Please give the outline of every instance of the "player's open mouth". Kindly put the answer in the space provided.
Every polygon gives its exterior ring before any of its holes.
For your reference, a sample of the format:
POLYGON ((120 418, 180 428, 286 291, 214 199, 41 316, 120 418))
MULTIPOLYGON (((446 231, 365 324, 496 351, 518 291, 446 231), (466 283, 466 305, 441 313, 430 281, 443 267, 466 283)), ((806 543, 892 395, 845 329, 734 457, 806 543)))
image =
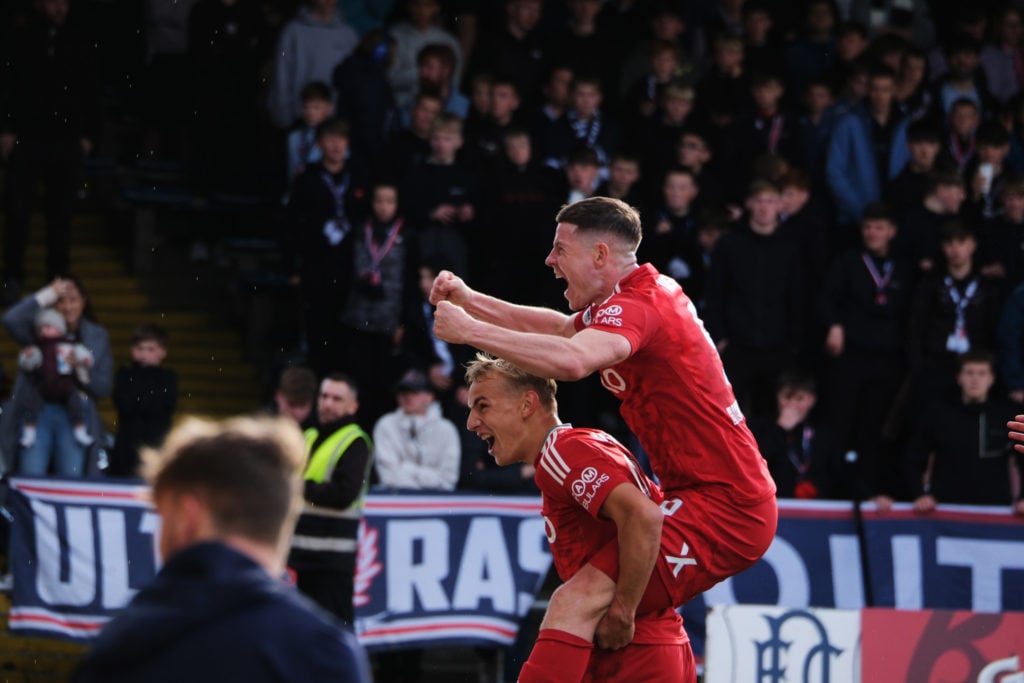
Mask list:
POLYGON ((495 441, 495 436, 485 436, 481 435, 480 438, 484 441, 487 446, 488 453, 491 454, 493 450, 493 448, 495 441))

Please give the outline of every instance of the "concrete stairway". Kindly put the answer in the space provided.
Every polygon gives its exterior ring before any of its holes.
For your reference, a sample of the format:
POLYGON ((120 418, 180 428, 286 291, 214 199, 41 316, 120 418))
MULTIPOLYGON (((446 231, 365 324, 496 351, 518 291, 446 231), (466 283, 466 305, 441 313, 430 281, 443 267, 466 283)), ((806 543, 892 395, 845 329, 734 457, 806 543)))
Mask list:
MULTIPOLYGON (((141 324, 154 323, 165 327, 169 338, 169 352, 165 365, 179 374, 178 415, 199 414, 215 417, 252 411, 260 407, 263 391, 256 369, 245 361, 240 334, 208 313, 208 302, 177 304, 172 308, 154 305, 144 292, 139 279, 128 274, 122 258, 123 250, 112 236, 106 215, 86 213, 75 219, 71 258, 73 272, 83 281, 99 321, 110 333, 116 367, 129 364, 132 331, 141 324)), ((28 292, 34 291, 45 282, 44 227, 38 219, 33 224, 32 235, 26 259, 28 292)), ((0 360, 10 376, 15 374, 17 346, 6 334, 0 334, 0 360)), ((110 432, 116 432, 116 412, 110 399, 99 405, 106 424, 110 432)), ((162 287, 175 288, 179 284, 166 279, 162 287)), ((182 278, 191 277, 183 271, 182 278)))

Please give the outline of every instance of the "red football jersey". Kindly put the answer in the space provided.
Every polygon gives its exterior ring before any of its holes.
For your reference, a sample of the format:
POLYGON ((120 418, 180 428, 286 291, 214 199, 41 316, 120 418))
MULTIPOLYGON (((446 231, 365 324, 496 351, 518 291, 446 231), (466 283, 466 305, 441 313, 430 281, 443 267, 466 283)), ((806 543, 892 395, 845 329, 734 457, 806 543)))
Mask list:
POLYGON ((665 492, 712 484, 724 485, 737 503, 755 503, 775 494, 775 487, 725 375, 719 354, 691 302, 674 279, 659 274, 650 264, 645 264, 621 280, 610 297, 579 312, 574 320, 577 331, 588 327, 625 336, 632 348, 631 356, 617 365, 600 370, 601 383, 622 400, 621 414, 648 454, 653 468, 665 492))
MULTIPOLYGON (((599 517, 600 508, 613 489, 623 483, 637 487, 658 505, 665 500, 658 486, 645 475, 628 450, 608 434, 597 430, 573 428, 569 425, 560 425, 551 431, 536 462, 535 480, 542 494, 542 514, 556 569, 563 580, 567 580, 589 561, 594 554, 617 537, 617 528, 614 522, 599 517)), ((688 638, 682 628, 682 622, 672 609, 668 609, 637 621, 634 642, 640 644, 667 644, 688 642, 688 638)))

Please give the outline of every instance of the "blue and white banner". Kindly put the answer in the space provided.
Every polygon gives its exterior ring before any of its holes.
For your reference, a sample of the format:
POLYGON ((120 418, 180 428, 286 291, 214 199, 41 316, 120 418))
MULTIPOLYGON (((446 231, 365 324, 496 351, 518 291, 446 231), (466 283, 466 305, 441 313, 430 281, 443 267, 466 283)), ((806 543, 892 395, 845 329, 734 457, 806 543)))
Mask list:
POLYGON ((508 645, 515 641, 519 624, 528 611, 547 574, 551 561, 538 498, 447 495, 427 496, 372 496, 368 498, 357 562, 356 595, 356 631, 367 648, 414 647, 444 644, 475 644, 486 642, 508 645))
MULTIPOLYGON (((359 548, 355 590, 357 631, 368 649, 442 644, 511 644, 548 571, 551 562, 538 498, 448 494, 444 495, 372 495, 368 497, 359 548)), ((50 479, 14 479, 11 488, 11 507, 14 518, 9 555, 14 581, 10 628, 22 632, 86 640, 90 638, 153 577, 159 565, 154 542, 159 530, 159 517, 149 505, 146 486, 117 483, 50 479)))
POLYGON ((9 560, 13 581, 12 606, 9 619, 9 629, 43 635, 56 635, 77 640, 89 639, 155 574, 157 563, 154 540, 159 526, 159 518, 148 503, 148 487, 54 479, 14 479, 11 483, 10 505, 14 520, 11 533, 9 560))

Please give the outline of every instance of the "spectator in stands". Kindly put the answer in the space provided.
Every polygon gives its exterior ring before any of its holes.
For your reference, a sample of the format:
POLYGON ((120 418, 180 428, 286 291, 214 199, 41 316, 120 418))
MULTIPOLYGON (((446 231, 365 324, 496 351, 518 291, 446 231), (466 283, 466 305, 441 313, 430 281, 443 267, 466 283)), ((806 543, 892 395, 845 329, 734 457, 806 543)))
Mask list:
POLYGON ((912 291, 912 272, 910 264, 893 253, 892 245, 898 229, 893 217, 883 204, 873 203, 866 208, 861 223, 861 245, 839 254, 828 270, 818 301, 819 318, 826 329, 825 352, 832 361, 825 369, 823 386, 825 418, 842 451, 856 453, 856 478, 850 484, 848 493, 860 499, 873 498, 886 505, 892 500, 878 500, 878 494, 892 494, 892 473, 884 455, 883 428, 905 378, 905 333, 912 291))
POLYGON ((940 135, 935 126, 926 121, 914 121, 908 125, 907 136, 909 159, 899 174, 887 183, 884 192, 887 203, 896 216, 902 216, 912 208, 921 204, 929 190, 931 173, 935 170, 936 161, 940 150, 940 135))
POLYGON ((811 416, 818 397, 817 385, 812 375, 805 372, 788 371, 780 375, 776 394, 777 414, 773 417, 765 416, 751 419, 750 426, 777 488, 777 497, 782 498, 811 499, 836 499, 846 497, 847 478, 839 447, 831 431, 811 416))
POLYGON ((671 84, 679 81, 683 74, 678 45, 672 42, 657 40, 651 42, 649 47, 648 68, 644 74, 628 85, 623 94, 623 124, 628 129, 639 125, 646 120, 651 120, 661 105, 664 91, 671 84))
POLYGON ((608 178, 600 183, 597 188, 595 194, 618 199, 636 208, 642 204, 643 196, 641 189, 642 182, 641 163, 637 157, 627 152, 618 152, 612 156, 609 166, 608 178))
POLYGON ((878 3, 867 0, 852 0, 846 7, 848 12, 844 18, 861 23, 868 28, 871 37, 893 34, 920 46, 930 46, 934 39, 934 29, 929 10, 929 4, 924 0, 882 0, 878 3))
MULTIPOLYGON (((678 72, 676 78, 689 82, 694 80, 705 55, 704 33, 700 30, 689 30, 683 8, 671 0, 658 0, 651 4, 648 19, 647 35, 643 37, 630 48, 623 60, 618 79, 623 90, 641 79, 649 68, 652 50, 655 43, 666 43, 674 46, 678 54, 676 60, 678 72)), ((623 98, 627 104, 630 98, 623 98)))
MULTIPOLYGON (((570 152, 581 145, 591 149, 597 154, 599 167, 606 173, 611 154, 617 150, 622 135, 617 122, 602 109, 603 93, 600 81, 592 76, 578 76, 573 83, 571 93, 571 105, 564 117, 555 121, 538 142, 546 164, 554 168, 565 168, 570 152)), ((580 0, 587 3, 591 0, 580 0)))
POLYGON ((1006 160, 1010 150, 1010 136, 1003 123, 993 120, 983 123, 979 128, 975 139, 977 150, 976 158, 965 170, 965 176, 969 181, 969 191, 968 210, 971 215, 984 219, 992 219, 997 215, 1001 206, 1001 197, 1006 179, 1006 160))
MULTIPOLYGON (((572 86, 574 78, 574 72, 568 66, 557 65, 549 68, 542 89, 542 98, 535 111, 530 112, 530 133, 536 144, 543 145, 543 141, 551 137, 553 130, 560 126, 572 103, 572 86)), ((538 154, 542 154, 544 149, 538 148, 538 154)))
POLYGON ((868 95, 866 100, 840 116, 836 123, 829 146, 826 169, 828 182, 837 206, 837 221, 840 231, 838 244, 847 245, 854 243, 854 226, 869 203, 881 199, 884 184, 902 170, 908 158, 906 135, 907 121, 900 118, 894 103, 895 78, 891 70, 879 67, 871 72, 868 81, 868 95))
POLYGON ((990 117, 994 112, 993 101, 983 81, 984 76, 980 66, 980 41, 965 35, 950 41, 947 51, 948 72, 933 85, 934 99, 942 114, 948 116, 952 113, 952 107, 959 100, 966 99, 974 103, 979 117, 990 117))
POLYGON ((963 176, 951 169, 934 171, 929 177, 929 189, 922 202, 909 209, 900 220, 901 233, 898 237, 895 249, 901 256, 905 258, 920 272, 928 272, 939 268, 941 256, 941 230, 943 225, 959 216, 965 197, 963 176))
POLYGON ((403 123, 408 123, 410 118, 410 108, 416 93, 423 92, 436 93, 442 102, 444 111, 455 115, 462 119, 466 118, 470 109, 470 101, 456 89, 453 72, 456 64, 456 56, 449 45, 432 43, 424 46, 416 57, 417 71, 417 85, 412 95, 405 98, 396 98, 403 123))
POLYGON ((419 261, 416 241, 400 213, 398 188, 393 183, 377 182, 371 190, 371 215, 355 230, 351 274, 352 282, 341 317, 345 340, 344 367, 363 390, 360 402, 360 423, 372 424, 393 405, 389 390, 398 375, 395 357, 402 332, 401 325, 415 287, 414 267, 419 261))
POLYGON ((941 228, 941 246, 943 262, 919 282, 914 294, 908 328, 908 349, 915 392, 912 396, 911 415, 916 417, 929 400, 947 398, 953 395, 958 356, 969 351, 993 348, 995 333, 1001 311, 998 287, 990 279, 979 274, 974 265, 973 258, 977 245, 974 232, 961 221, 950 221, 941 228))
POLYGON ((824 78, 810 80, 802 95, 802 110, 795 122, 796 155, 792 160, 796 166, 805 172, 810 178, 815 191, 823 195, 828 188, 826 180, 826 163, 829 142, 836 119, 835 97, 831 84, 824 78))
POLYGON ((549 225, 552 212, 557 212, 561 199, 555 193, 559 173, 543 165, 536 155, 529 132, 521 129, 512 129, 506 133, 503 143, 503 155, 484 190, 482 225, 489 226, 482 236, 477 256, 488 264, 482 271, 481 288, 507 300, 513 300, 526 305, 545 305, 562 301, 560 288, 554 284, 544 260, 549 250, 550 235, 549 225))
POLYGON ((160 518, 159 551, 164 563, 154 580, 135 596, 127 608, 104 628, 75 673, 75 683, 186 680, 203 683, 243 680, 253 683, 288 680, 369 683, 371 679, 365 654, 355 637, 339 628, 331 618, 279 580, 285 568, 284 553, 299 509, 304 446, 300 432, 285 418, 237 418, 220 423, 192 419, 177 427, 165 446, 147 460, 147 474, 160 518))
POLYGON ((145 37, 146 67, 144 76, 141 115, 146 128, 143 145, 145 150, 157 158, 181 160, 185 151, 186 138, 185 131, 189 115, 189 99, 182 95, 189 90, 187 53, 188 43, 188 16, 197 0, 187 0, 169 3, 162 0, 146 0, 143 30, 145 37))
POLYGON ((601 168, 598 154, 591 148, 584 146, 578 146, 569 153, 564 170, 565 181, 561 195, 561 200, 567 205, 595 195, 597 187, 600 181, 601 168))
POLYGON ((488 94, 489 108, 471 132, 467 122, 465 135, 468 160, 486 172, 492 172, 494 166, 502 154, 505 134, 510 130, 519 126, 520 95, 514 80, 499 76, 492 79, 488 86, 488 94))
POLYGON ((859 102, 866 94, 867 87, 866 78, 860 88, 860 92, 852 91, 848 86, 851 82, 851 77, 862 71, 866 73, 868 61, 866 53, 868 46, 867 30, 863 23, 855 21, 844 21, 837 30, 836 37, 836 54, 833 70, 831 75, 840 92, 840 101, 847 99, 853 104, 859 102), (844 96, 848 94, 853 96, 849 98, 844 96))
POLYGON ((304 171, 307 165, 319 161, 322 157, 322 151, 316 140, 318 127, 331 117, 334 107, 330 87, 322 82, 314 81, 306 84, 300 92, 301 108, 300 118, 288 133, 286 143, 287 165, 287 181, 289 188, 296 177, 304 171))
POLYGON ((749 183, 753 161, 760 155, 768 153, 790 160, 798 157, 796 126, 796 117, 782 107, 782 100, 785 90, 780 75, 756 70, 750 78, 750 91, 754 109, 748 113, 738 113, 729 136, 731 150, 728 155, 736 165, 734 175, 741 186, 749 183))
POLYGON ((462 121, 455 114, 443 113, 437 116, 430 137, 431 156, 423 162, 412 167, 400 189, 404 209, 411 229, 422 249, 422 258, 446 262, 465 269, 468 264, 467 251, 470 247, 469 240, 473 239, 472 227, 476 218, 479 188, 474 174, 456 158, 463 144, 462 121))
POLYGON ((323 154, 321 161, 311 164, 296 180, 289 200, 287 214, 287 231, 283 240, 287 266, 290 270, 291 283, 298 287, 303 308, 308 363, 315 372, 323 373, 340 368, 340 352, 344 348, 338 324, 351 280, 351 266, 354 240, 350 238, 353 216, 358 214, 353 204, 363 192, 363 180, 358 169, 348 157, 349 133, 347 123, 331 119, 318 128, 317 143, 323 154))
MULTIPOLYGON (((103 442, 104 427, 95 403, 110 396, 113 383, 113 361, 108 332, 96 320, 87 294, 81 281, 71 274, 65 278, 57 278, 34 294, 23 299, 3 314, 3 326, 18 344, 27 347, 33 340, 35 318, 40 310, 53 306, 63 316, 70 342, 82 344, 93 356, 87 380, 77 386, 88 398, 84 411, 87 430, 94 441, 90 449, 84 449, 71 439, 71 428, 64 411, 54 406, 45 406, 37 423, 38 433, 64 430, 68 438, 49 445, 40 439, 30 448, 19 454, 17 443, 20 426, 15 411, 5 410, 0 419, 0 449, 6 457, 3 470, 37 474, 53 471, 60 476, 77 476, 97 474, 100 469, 100 446, 103 442), (52 445, 53 451, 43 450, 52 445)), ((15 383, 11 401, 13 405, 18 405, 27 386, 23 377, 19 377, 15 383)))
POLYGON ((764 73, 781 74, 783 69, 783 48, 776 35, 775 28, 775 20, 768 4, 758 0, 745 0, 742 7, 745 68, 750 73, 757 71, 764 73))
POLYGON ((897 73, 896 101, 902 115, 913 122, 932 117, 934 102, 934 95, 929 86, 928 74, 927 55, 921 48, 909 47, 902 53, 897 73))
POLYGON ((975 102, 967 98, 961 98, 953 102, 948 113, 946 123, 947 132, 946 141, 940 159, 940 164, 953 166, 963 174, 976 155, 976 133, 980 119, 979 108, 975 102))
POLYGON ((1024 176, 1011 176, 1003 183, 1001 200, 1002 210, 996 217, 984 222, 978 232, 978 260, 981 269, 981 273, 1000 282, 1002 291, 1007 294, 1024 280, 1024 176))
POLYGON ((804 278, 797 245, 778 234, 779 192, 774 184, 759 180, 751 184, 746 203, 749 215, 719 242, 713 259, 708 281, 706 325, 718 348, 741 409, 748 415, 764 415, 774 412, 776 382, 782 371, 797 365, 804 326, 804 278))
POLYGON ((417 370, 410 370, 404 374, 397 384, 396 391, 399 408, 384 415, 376 422, 373 433, 375 448, 374 464, 381 484, 390 488, 451 491, 455 488, 458 479, 461 454, 458 431, 452 422, 443 417, 440 406, 436 400, 434 389, 427 376, 417 370))
POLYGON ((376 159, 384 150, 390 139, 400 128, 400 118, 396 102, 387 77, 387 70, 394 57, 394 40, 380 29, 374 29, 363 35, 352 54, 334 68, 331 81, 337 96, 335 111, 337 117, 348 122, 351 128, 353 153, 368 159, 376 159))
POLYGON ((317 397, 318 385, 316 375, 307 367, 300 365, 293 365, 283 369, 280 374, 274 394, 270 414, 279 415, 290 418, 303 429, 313 426, 313 408, 317 397))
POLYGON ((504 0, 504 16, 491 27, 482 26, 480 36, 470 57, 468 71, 471 76, 482 73, 514 79, 517 91, 523 100, 524 108, 532 110, 537 104, 544 75, 545 53, 545 42, 539 25, 543 11, 543 0, 504 0))
POLYGON ((300 8, 296 17, 283 26, 279 36, 275 53, 274 72, 268 96, 268 104, 272 120, 281 130, 290 127, 301 115, 299 95, 306 84, 314 81, 329 83, 335 67, 351 54, 359 41, 357 34, 336 9, 336 0, 307 0, 306 4, 300 8))
POLYGON ((692 87, 681 82, 674 81, 661 89, 657 108, 651 116, 636 125, 627 144, 632 148, 636 148, 641 156, 644 174, 650 177, 657 178, 668 168, 677 162, 677 148, 680 138, 690 121, 694 105, 694 92, 692 87))
POLYGON ((698 267, 700 255, 696 237, 697 233, 698 211, 697 203, 700 191, 695 175, 692 170, 681 166, 673 166, 665 172, 657 201, 647 210, 642 213, 644 238, 638 251, 638 261, 650 262, 659 272, 673 277, 693 299, 690 287, 703 289, 703 269, 698 267))
POLYGON ((32 212, 36 206, 37 186, 42 182, 46 195, 46 269, 48 279, 69 273, 71 225, 75 197, 82 179, 83 159, 91 153, 100 133, 99 88, 94 43, 74 19, 68 20, 70 0, 55 0, 37 3, 28 20, 8 33, 2 49, 4 67, 0 72, 0 162, 9 163, 6 174, 6 218, 3 242, 3 303, 12 304, 20 299, 25 281, 25 256, 32 212))
POLYGON ((1020 69, 1024 55, 1022 51, 1022 40, 1024 40, 1024 18, 1019 7, 1007 4, 999 8, 994 16, 991 33, 992 39, 984 44, 980 53, 980 62, 988 90, 999 103, 1005 104, 1024 87, 1024 72, 1020 69))
POLYGON ((749 108, 749 86, 748 75, 744 68, 744 43, 737 35, 721 34, 714 39, 712 56, 713 60, 710 70, 699 81, 696 88, 696 102, 703 108, 716 108, 736 114, 749 108))
MULTIPOLYGON (((25 448, 31 448, 39 437, 51 443, 67 436, 61 428, 41 435, 37 434, 36 423, 46 403, 62 407, 72 428, 72 435, 79 445, 87 448, 93 441, 85 424, 84 401, 76 386, 76 382, 88 383, 88 372, 93 360, 91 352, 82 345, 68 343, 66 323, 60 313, 47 307, 35 316, 35 338, 33 344, 22 349, 18 358, 20 371, 27 377, 27 390, 23 393, 20 405, 13 404, 10 409, 22 412, 24 421, 19 444, 25 448)), ((49 452, 49 446, 42 446, 43 452, 49 452)), ((33 473, 37 476, 45 475, 45 471, 33 473)))
POLYGON ((118 414, 116 443, 111 452, 107 473, 116 476, 137 476, 140 462, 140 449, 144 447, 158 448, 170 430, 178 399, 178 377, 175 371, 161 366, 167 355, 168 334, 162 327, 150 324, 139 326, 133 333, 131 347, 132 365, 118 369, 115 379, 113 398, 118 414))
POLYGON ((404 6, 408 18, 391 26, 387 31, 395 39, 395 56, 389 71, 389 78, 399 109, 406 109, 415 97, 420 79, 419 56, 424 47, 431 45, 443 45, 449 48, 452 60, 447 89, 456 89, 461 82, 463 60, 460 44, 456 38, 438 24, 438 18, 442 9, 439 0, 406 0, 404 6))
POLYGON ((370 438, 354 419, 359 407, 357 386, 346 375, 330 374, 321 381, 317 404, 317 426, 305 431, 308 459, 304 472, 304 499, 307 504, 297 522, 287 565, 295 570, 298 588, 351 629, 354 622, 353 587, 358 531, 372 464, 372 444, 370 438))
POLYGON ((585 78, 597 87, 608 101, 608 109, 613 109, 619 92, 618 77, 618 67, 621 62, 623 46, 611 38, 606 28, 597 21, 602 5, 601 0, 572 0, 567 3, 568 13, 564 24, 549 35, 545 50, 545 58, 552 64, 564 64, 571 68, 577 79, 585 78))
POLYGON ((1024 498, 1018 494, 1015 501, 1011 481, 1011 454, 1018 473, 1024 472, 1024 455, 1013 451, 1006 432, 1006 422, 1014 417, 1014 406, 990 395, 995 379, 993 358, 988 352, 975 350, 959 356, 956 377, 960 398, 949 401, 939 401, 931 406, 915 429, 905 460, 907 483, 917 512, 925 513, 933 511, 937 503, 1012 506, 1015 514, 1024 515, 1024 498))
MULTIPOLYGON (((675 164, 693 170, 698 185, 703 193, 702 200, 707 206, 722 202, 725 198, 724 183, 721 178, 711 135, 705 128, 694 126, 685 128, 679 138, 676 147, 675 164)), ((739 209, 737 209, 733 218, 739 217, 739 209)))
POLYGON ((409 123, 390 139, 381 158, 375 164, 377 175, 392 181, 401 181, 414 165, 425 162, 430 155, 430 137, 436 118, 443 110, 443 103, 438 94, 429 92, 417 93, 409 118, 409 123))

